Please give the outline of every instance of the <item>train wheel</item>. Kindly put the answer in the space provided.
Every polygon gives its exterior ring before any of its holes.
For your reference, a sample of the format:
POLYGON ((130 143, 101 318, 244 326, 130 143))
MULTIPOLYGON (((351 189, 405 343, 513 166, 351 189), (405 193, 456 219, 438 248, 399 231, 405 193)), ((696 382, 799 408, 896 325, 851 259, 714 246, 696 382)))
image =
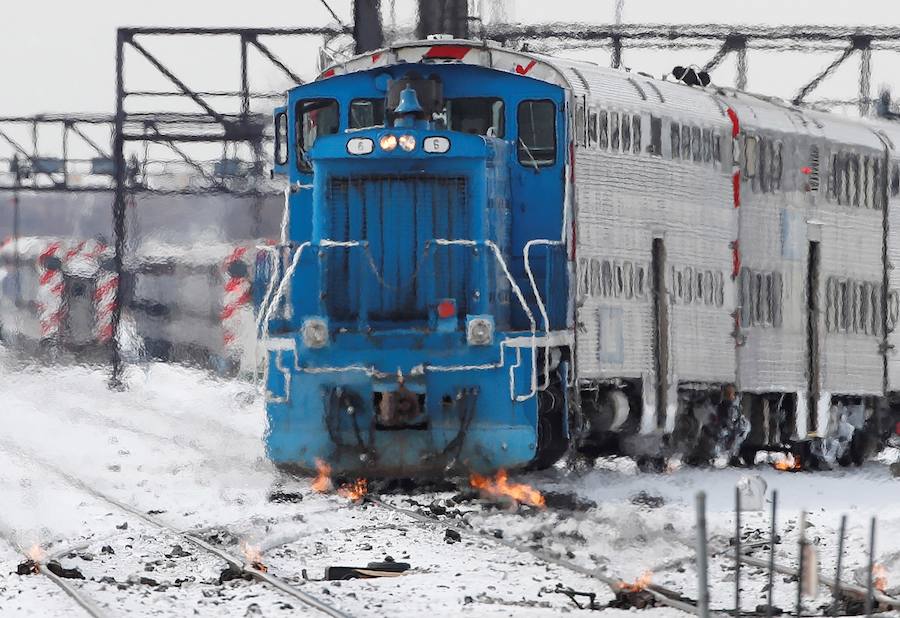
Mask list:
POLYGON ((534 469, 545 469, 550 467, 555 463, 568 451, 569 443, 567 438, 565 409, 566 403, 565 393, 558 375, 554 374, 550 383, 545 390, 539 392, 538 421, 538 437, 537 452, 529 468, 534 469))

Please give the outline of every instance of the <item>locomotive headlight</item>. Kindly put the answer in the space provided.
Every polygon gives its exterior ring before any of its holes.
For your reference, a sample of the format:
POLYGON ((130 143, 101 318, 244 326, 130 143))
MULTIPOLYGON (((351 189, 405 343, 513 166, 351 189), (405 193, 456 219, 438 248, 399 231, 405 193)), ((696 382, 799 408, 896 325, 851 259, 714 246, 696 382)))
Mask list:
POLYGON ((472 315, 467 316, 466 329, 467 343, 470 345, 489 345, 493 342, 494 328, 494 321, 492 316, 486 315, 472 315))
POLYGON ((352 138, 347 143, 347 150, 350 155, 366 155, 372 153, 374 149, 374 140, 367 138, 352 138))
POLYGON ((423 141, 423 149, 426 153, 435 154, 440 154, 448 152, 450 148, 450 141, 448 138, 440 136, 431 136, 425 138, 423 141))
POLYGON ((415 149, 416 145, 416 138, 412 135, 402 135, 398 141, 401 148, 406 151, 409 152, 415 149))
POLYGON ((320 348, 326 346, 329 341, 329 334, 327 322, 319 318, 309 318, 304 321, 301 330, 302 337, 304 345, 309 348, 320 348))
POLYGON ((397 141, 396 135, 388 134, 382 136, 379 141, 379 145, 382 150, 387 151, 392 151, 396 148, 398 139, 397 141))

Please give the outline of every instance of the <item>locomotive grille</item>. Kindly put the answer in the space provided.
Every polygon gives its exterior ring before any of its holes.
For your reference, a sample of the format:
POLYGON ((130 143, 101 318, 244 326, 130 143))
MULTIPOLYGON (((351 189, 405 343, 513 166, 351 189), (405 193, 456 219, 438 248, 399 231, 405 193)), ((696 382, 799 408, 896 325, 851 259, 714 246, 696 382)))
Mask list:
POLYGON ((324 257, 323 283, 326 294, 325 303, 330 318, 341 321, 357 319, 362 301, 367 306, 369 321, 403 322, 427 320, 429 301, 446 297, 456 299, 460 313, 465 314, 469 296, 470 248, 432 246, 426 251, 426 241, 436 238, 463 239, 471 238, 467 183, 465 177, 370 175, 372 176, 332 177, 328 180, 323 232, 331 240, 368 240, 368 256, 361 249, 329 250, 324 257), (367 290, 366 298, 360 299, 362 289, 367 290))

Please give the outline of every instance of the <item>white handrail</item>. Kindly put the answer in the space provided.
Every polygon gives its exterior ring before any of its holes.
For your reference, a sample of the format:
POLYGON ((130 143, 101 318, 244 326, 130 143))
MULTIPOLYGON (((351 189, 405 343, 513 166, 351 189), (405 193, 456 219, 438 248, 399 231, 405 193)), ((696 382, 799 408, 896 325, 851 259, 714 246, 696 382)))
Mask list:
MULTIPOLYGON (((515 370, 521 366, 521 349, 517 347, 517 363, 510 366, 510 395, 517 401, 525 401, 535 396, 537 391, 537 326, 535 318, 520 288, 513 278, 498 246, 492 240, 478 241, 467 239, 448 239, 438 238, 431 241, 440 246, 460 246, 475 247, 482 243, 491 250, 529 321, 531 338, 531 370, 530 389, 527 395, 515 395, 515 370)), ((306 241, 297 247, 290 265, 285 271, 276 291, 263 314, 262 305, 260 312, 263 317, 263 330, 261 338, 265 342, 268 338, 268 326, 273 314, 298 266, 304 250, 312 245, 312 241, 306 241)), ((429 371, 458 371, 470 369, 485 369, 502 367, 504 363, 506 341, 500 343, 501 356, 498 364, 459 366, 427 366, 429 371)), ((322 238, 317 244, 323 247, 359 247, 365 241, 336 241, 322 238)), ((323 372, 358 371, 368 369, 360 366, 349 366, 345 368, 324 368, 323 372)), ((539 305, 542 309, 542 316, 546 324, 548 320, 545 309, 539 299, 539 305)), ((309 372, 310 368, 300 368, 295 357, 295 369, 309 372)), ((271 288, 277 273, 274 270, 270 282, 271 288)), ((529 273, 530 282, 535 286, 533 276, 529 273)))
MULTIPOLYGON (((503 272, 528 318, 530 326, 532 358, 531 385, 528 395, 515 395, 515 401, 525 401, 535 396, 537 391, 536 334, 536 322, 534 316, 527 303, 521 290, 513 278, 498 246, 492 240, 477 241, 469 239, 440 239, 432 239, 435 244, 443 246, 455 245, 473 247, 482 244, 491 249, 503 272)), ((518 365, 510 366, 510 377, 511 385, 515 383, 514 372, 518 365)))
POLYGON ((268 334, 269 322, 275 309, 283 296, 286 289, 298 265, 303 252, 308 247, 313 243, 306 241, 299 245, 295 252, 293 259, 290 265, 286 270, 280 282, 275 295, 272 299, 269 306, 266 311, 263 323, 263 330, 262 341, 268 340, 268 334))
POLYGON ((262 246, 257 246, 257 249, 267 251, 270 255, 271 265, 272 271, 270 275, 266 290, 260 305, 256 321, 256 331, 258 334, 271 296, 274 290, 277 279, 277 273, 280 268, 280 262, 278 259, 278 248, 270 246, 264 245, 262 246))
POLYGON ((532 239, 525 244, 524 251, 524 266, 541 314, 543 322, 545 337, 547 343, 544 347, 544 386, 549 385, 549 357, 548 353, 549 347, 549 317, 544 303, 539 292, 530 264, 530 250, 533 245, 552 246, 560 246, 564 244, 560 241, 554 241, 547 239, 532 239))

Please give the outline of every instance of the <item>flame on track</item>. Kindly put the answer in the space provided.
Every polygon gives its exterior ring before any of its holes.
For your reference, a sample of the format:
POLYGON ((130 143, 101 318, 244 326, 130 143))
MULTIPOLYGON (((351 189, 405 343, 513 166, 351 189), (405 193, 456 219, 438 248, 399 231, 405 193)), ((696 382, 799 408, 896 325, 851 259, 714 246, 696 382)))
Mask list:
POLYGON ((619 581, 618 588, 621 590, 627 592, 640 592, 649 586, 652 581, 652 572, 648 570, 643 572, 643 573, 638 579, 631 583, 623 581, 619 581))
POLYGON ((46 553, 40 545, 36 543, 29 548, 25 553, 28 559, 27 563, 26 563, 34 574, 40 573, 41 569, 41 563, 46 559, 47 555, 46 553))
POLYGON ((800 471, 802 467, 801 459, 788 452, 784 458, 773 463, 773 467, 782 471, 800 471))
POLYGON ((240 548, 248 564, 255 569, 262 572, 267 572, 267 566, 262 561, 262 552, 259 546, 254 545, 242 540, 240 543, 240 548))
POLYGON ((343 484, 336 492, 341 496, 347 498, 355 502, 359 502, 367 493, 367 479, 358 479, 352 483, 343 484))
POLYGON ((484 495, 494 498, 503 498, 510 499, 519 504, 525 504, 541 508, 545 507, 545 498, 539 491, 525 484, 509 483, 507 471, 500 469, 494 478, 487 477, 474 473, 470 475, 470 484, 473 488, 477 489, 484 495))
POLYGON ((880 592, 885 592, 887 588, 887 571, 884 565, 877 563, 872 567, 873 587, 880 592))
POLYGON ((43 562, 46 557, 46 553, 43 549, 39 544, 34 544, 27 550, 26 554, 32 561, 37 562, 43 562))
POLYGON ((321 493, 327 493, 333 489, 333 485, 331 479, 331 466, 326 462, 317 458, 316 461, 317 476, 313 481, 311 487, 314 492, 321 493))

